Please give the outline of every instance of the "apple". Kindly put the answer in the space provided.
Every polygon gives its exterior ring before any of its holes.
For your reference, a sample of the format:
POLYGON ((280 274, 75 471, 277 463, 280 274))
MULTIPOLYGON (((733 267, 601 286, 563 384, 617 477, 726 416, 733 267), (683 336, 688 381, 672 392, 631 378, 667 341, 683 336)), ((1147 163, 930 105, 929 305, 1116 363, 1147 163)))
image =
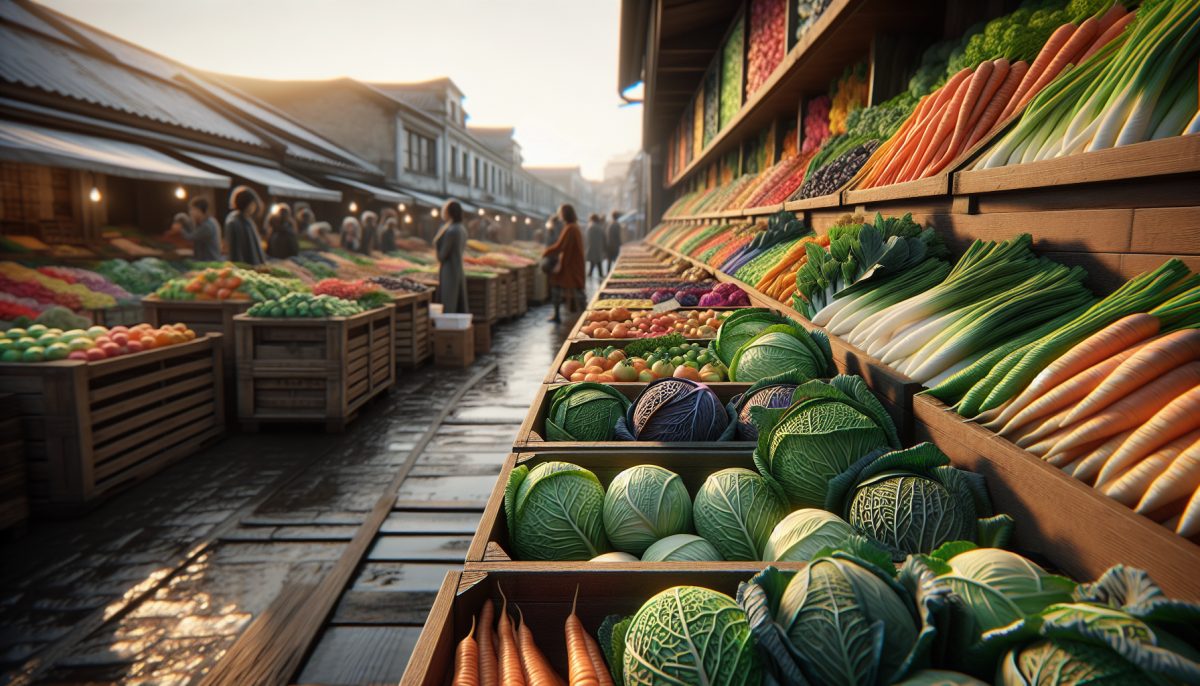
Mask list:
POLYGON ((126 346, 129 352, 136 353, 144 351, 145 349, 140 340, 130 340, 126 346))
POLYGON ((67 359, 71 360, 88 361, 89 357, 87 351, 83 350, 75 350, 68 353, 67 359))
POLYGON ((120 346, 125 346, 129 341, 128 333, 112 331, 110 335, 110 340, 120 346))
POLYGON ((106 354, 101 348, 95 347, 85 350, 86 358, 89 362, 100 361, 107 358, 106 354))
POLYGON ((103 352, 106 357, 114 357, 120 354, 120 346, 113 342, 109 341, 98 346, 103 352))
POLYGON ((611 371, 615 380, 621 382, 632 382, 637 380, 639 376, 639 372, 631 365, 622 360, 615 365, 611 371))
POLYGON ((647 383, 653 381, 658 377, 650 370, 644 370, 640 372, 639 371, 637 379, 638 381, 647 383))

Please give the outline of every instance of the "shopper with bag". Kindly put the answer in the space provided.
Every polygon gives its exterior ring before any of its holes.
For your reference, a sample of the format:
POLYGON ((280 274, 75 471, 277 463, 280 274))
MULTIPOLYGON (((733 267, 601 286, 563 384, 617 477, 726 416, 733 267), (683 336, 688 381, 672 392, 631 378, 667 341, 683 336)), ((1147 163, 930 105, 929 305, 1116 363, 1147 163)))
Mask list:
POLYGON ((564 204, 559 208, 558 215, 564 225, 555 242, 543 252, 543 270, 548 266, 545 258, 551 257, 555 258, 554 266, 548 271, 554 312, 548 320, 555 323, 561 322, 560 308, 564 295, 572 312, 578 311, 584 301, 585 268, 583 234, 577 222, 577 215, 572 205, 564 204))

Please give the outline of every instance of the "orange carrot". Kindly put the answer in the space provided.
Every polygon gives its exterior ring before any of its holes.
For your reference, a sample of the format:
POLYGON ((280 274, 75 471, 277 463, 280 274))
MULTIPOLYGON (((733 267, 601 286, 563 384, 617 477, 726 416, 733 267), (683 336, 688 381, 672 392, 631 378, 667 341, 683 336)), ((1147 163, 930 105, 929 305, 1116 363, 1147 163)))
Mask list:
POLYGON ((997 92, 985 109, 968 137, 964 146, 964 150, 969 150, 992 131, 995 126, 1002 120, 1003 114, 1011 102, 1017 88, 1029 69, 1029 65, 1023 61, 1018 61, 1011 66, 1007 75, 997 92))
POLYGON ((1134 507, 1144 494, 1149 486, 1175 459, 1185 449, 1200 438, 1200 431, 1195 431, 1176 439, 1122 474, 1103 485, 1097 483, 1096 488, 1102 490, 1107 495, 1130 507, 1134 507))
POLYGON ((1152 341, 1122 363, 1102 383, 1074 408, 1068 417, 1067 422, 1079 421, 1096 413, 1139 388, 1145 386, 1147 382, 1193 361, 1200 360, 1200 330, 1186 329, 1173 332, 1152 341))
POLYGON ((905 182, 919 177, 920 172, 928 165, 944 139, 948 138, 969 85, 970 81, 964 78, 954 88, 952 96, 941 112, 937 124, 929 129, 926 137, 918 152, 902 170, 896 182, 905 182))
POLYGON ((1006 108, 998 119, 1002 120, 1014 112, 1019 110, 1025 95, 1045 71, 1048 65, 1059 53, 1075 32, 1076 26, 1072 23, 1068 23, 1061 26, 1049 37, 1030 68, 1025 75, 1006 108))
MULTIPOLYGON (((1084 443, 1109 437, 1124 430, 1138 427, 1150 418, 1159 408, 1193 387, 1200 386, 1200 362, 1193 362, 1175 369, 1135 389, 1100 412, 1076 424, 1068 420, 1065 424, 1073 428, 1070 434, 1057 444, 1052 452, 1064 451, 1084 443)), ((1110 471, 1107 479, 1103 472, 1097 484, 1102 485, 1117 474, 1110 471)))
POLYGON ((499 617, 497 630, 499 650, 498 655, 500 683, 504 686, 526 686, 521 658, 510 618, 507 614, 507 601, 501 587, 500 591, 503 601, 501 612, 499 617))
POLYGON ((553 670, 548 661, 535 644, 532 632, 524 622, 523 615, 518 607, 519 620, 517 634, 520 656, 526 683, 530 686, 563 686, 563 681, 553 670))
POLYGON ((987 425, 1001 435, 1006 436, 1021 433, 1021 429, 1032 421, 1073 406, 1088 395, 1125 360, 1131 356, 1145 344, 1135 344, 1134 346, 1083 371, 1076 374, 1025 405, 1014 415, 1006 417, 1007 411, 991 424, 987 425))
POLYGON ((600 686, 615 686, 602 651, 600 647, 593 637, 584 630, 583 635, 586 648, 589 656, 595 669, 600 686))
POLYGON ((1186 537, 1193 537, 1200 533, 1200 487, 1193 492, 1190 499, 1186 505, 1176 528, 1176 532, 1181 536, 1186 537))
POLYGON ((1107 461, 1133 433, 1132 429, 1112 437, 1081 460, 1072 473, 1073 476, 1083 482, 1091 484, 1103 466, 1107 461))
POLYGON ((1098 20, 1098 30, 1101 34, 1129 13, 1124 8, 1119 2, 1114 2, 1098 20))
POLYGON ((493 624, 494 620, 494 606, 492 600, 488 599, 484 604, 479 616, 479 635, 478 639, 480 655, 479 666, 480 682, 481 686, 499 686, 499 675, 494 636, 493 624))
POLYGON ((1136 313, 1123 318, 1103 328, 1071 348, 1034 377, 1027 389, 1039 394, 1068 379, 1072 376, 1126 349, 1136 343, 1156 334, 1159 329, 1158 317, 1143 313, 1136 313))
MULTIPOLYGON (((947 152, 937 160, 926 172, 926 176, 936 174, 957 157, 966 149, 964 145, 984 111, 994 98, 1000 87, 1007 77, 1010 67, 1008 60, 1003 57, 989 62, 982 62, 972 79, 984 78, 978 94, 968 93, 964 99, 959 119, 956 123, 947 152)), ((970 88, 976 88, 977 84, 973 79, 970 88)))
POLYGON ((1081 444, 1070 449, 1056 452, 1052 455, 1048 454, 1042 458, 1048 463, 1061 468, 1065 468, 1068 465, 1085 458, 1103 445, 1106 439, 1102 438, 1081 444))
POLYGON ((1064 429, 1059 429, 1046 437, 1023 447, 1029 452, 1043 458, 1053 449, 1054 445, 1068 434, 1070 430, 1064 429))
POLYGON ((1038 78, 1022 96, 1022 100, 1017 105, 1018 109, 1026 104, 1065 69, 1068 64, 1077 63, 1077 58, 1085 52, 1098 35, 1099 21, 1094 17, 1090 17, 1081 23, 1061 49, 1047 65, 1045 70, 1040 74, 1038 78))
MULTIPOLYGON (((901 170, 910 160, 914 160, 923 151, 923 147, 930 138, 930 131, 936 127, 944 113, 943 109, 949 104, 960 84, 968 78, 973 71, 968 68, 964 68, 954 75, 939 89, 929 96, 929 106, 923 109, 918 120, 915 115, 909 118, 915 125, 900 146, 896 148, 889 164, 896 170, 896 175, 880 179, 878 185, 884 185, 883 181, 889 182, 900 179, 902 175, 901 170)), ((885 174, 891 173, 885 170, 885 174)))
MULTIPOLYGON (((1107 476, 1114 471, 1118 473, 1175 439, 1200 427, 1200 385, 1175 398, 1161 409, 1148 421, 1136 430, 1108 460, 1101 471, 1098 483, 1105 481, 1107 476)), ((1150 505, 1167 504, 1152 497, 1150 505)), ((1172 473, 1170 468, 1155 483, 1172 473)), ((1152 486, 1143 502, 1156 490, 1152 486)), ((1140 512, 1143 505, 1139 503, 1140 512)))
POLYGON ((596 673, 596 668, 587 649, 583 636, 587 633, 575 612, 578 595, 578 585, 570 612, 565 623, 565 633, 568 663, 568 682, 570 686, 599 686, 599 680, 596 673))
POLYGON ((1060 433, 1060 438, 1064 437, 1070 432, 1060 424, 1070 409, 1065 409, 1038 422, 1033 423, 1023 432, 1019 432, 1010 438, 1017 446, 1026 448, 1039 442, 1056 433, 1060 433))
POLYGON ((1076 63, 1080 65, 1110 42, 1122 34, 1128 26, 1136 17, 1136 13, 1129 12, 1118 19, 1101 33, 1092 44, 1080 57, 1076 63))
POLYGON ((459 644, 456 652, 455 667, 455 675, 452 686, 477 686, 479 682, 478 676, 479 655, 478 646, 474 638, 475 622, 473 618, 471 628, 467 636, 459 644))
MULTIPOLYGON (((1196 441, 1177 456, 1168 468, 1153 481, 1136 507, 1137 512, 1146 514, 1179 500, 1193 495, 1195 490, 1200 487, 1200 441, 1196 441)), ((1193 411, 1200 412, 1200 408, 1193 411)))

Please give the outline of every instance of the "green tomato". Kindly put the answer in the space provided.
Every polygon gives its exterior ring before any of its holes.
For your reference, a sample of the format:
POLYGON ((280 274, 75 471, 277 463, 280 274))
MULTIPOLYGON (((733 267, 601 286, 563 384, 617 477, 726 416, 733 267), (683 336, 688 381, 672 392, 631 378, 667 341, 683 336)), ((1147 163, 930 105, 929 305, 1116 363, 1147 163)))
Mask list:
POLYGON ((671 359, 671 363, 676 367, 684 363, 685 359, 682 355, 676 355, 671 359))
POLYGON ((27 328, 27 333, 29 336, 37 338, 44 334, 48 331, 48 327, 42 324, 34 324, 27 328))
POLYGON ((688 360, 695 361, 698 359, 698 355, 697 351, 693 350, 689 350, 684 356, 688 360))
POLYGON ((0 362, 7 362, 11 363, 16 362, 20 362, 22 358, 22 351, 15 348, 10 348, 0 353, 0 362))
POLYGON ((46 347, 58 342, 58 336, 51 333, 47 332, 37 338, 37 345, 41 347, 46 347))
POLYGON ((45 347, 45 359, 51 361, 66 359, 70 351, 67 345, 63 343, 55 343, 45 347))
POLYGON ((26 348, 22 354, 22 362, 42 362, 45 358, 45 349, 40 346, 26 348))
POLYGON ((8 330, 4 335, 9 339, 16 340, 27 336, 27 331, 23 328, 15 327, 8 330))
POLYGON ((15 348, 22 351, 37 345, 36 339, 28 336, 18 339, 15 343, 15 348))

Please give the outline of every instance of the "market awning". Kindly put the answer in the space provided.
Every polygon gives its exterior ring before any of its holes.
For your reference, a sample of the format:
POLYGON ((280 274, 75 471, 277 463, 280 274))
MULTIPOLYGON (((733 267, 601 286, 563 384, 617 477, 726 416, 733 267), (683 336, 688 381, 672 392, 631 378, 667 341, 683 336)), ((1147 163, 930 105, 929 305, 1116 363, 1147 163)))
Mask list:
POLYGON ((417 203, 435 208, 441 208, 446 201, 445 199, 414 190, 406 189, 405 192, 412 196, 417 203))
POLYGON ((143 145, 79 133, 62 131, 0 119, 0 159, 12 161, 85 170, 129 178, 220 188, 227 188, 230 184, 230 178, 193 167, 143 145))
POLYGON ((382 201, 397 204, 402 204, 412 203, 414 200, 413 196, 399 191, 388 189, 339 176, 331 175, 327 178, 336 183, 341 184, 367 192, 382 201))
POLYGON ((223 170, 237 177, 243 178, 266 187, 268 195, 281 197, 339 202, 342 198, 341 192, 321 188, 308 183, 277 169, 219 157, 190 152, 185 154, 189 157, 203 163, 223 170))

